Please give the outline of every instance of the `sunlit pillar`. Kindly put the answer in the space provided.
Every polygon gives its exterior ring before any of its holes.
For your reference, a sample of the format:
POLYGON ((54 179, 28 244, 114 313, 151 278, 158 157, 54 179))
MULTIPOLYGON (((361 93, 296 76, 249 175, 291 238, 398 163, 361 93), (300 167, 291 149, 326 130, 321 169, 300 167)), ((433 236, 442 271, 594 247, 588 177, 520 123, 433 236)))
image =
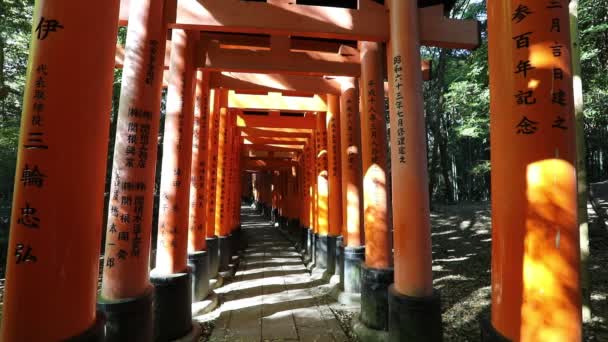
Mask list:
POLYGON ((317 171, 316 152, 317 136, 316 129, 313 132, 313 139, 308 147, 308 158, 309 188, 308 190, 310 199, 309 208, 309 218, 310 228, 309 226, 308 249, 309 261, 314 264, 315 260, 315 256, 317 231, 317 171))
POLYGON ((317 168, 316 172, 317 184, 317 207, 316 211, 317 217, 317 235, 315 263, 316 267, 333 272, 334 265, 328 265, 330 256, 328 252, 329 216, 329 190, 328 167, 328 145, 326 121, 326 112, 318 112, 316 115, 316 140, 317 144, 316 159, 317 168))
POLYGON ((205 179, 205 192, 206 190, 204 207, 206 208, 205 222, 206 242, 207 250, 209 257, 209 268, 210 290, 222 284, 218 276, 219 264, 219 253, 218 238, 215 232, 215 208, 216 204, 217 172, 218 134, 219 130, 219 99, 221 91, 218 89, 210 89, 208 109, 207 148, 205 179))
POLYGON ((442 329, 440 299, 438 294, 432 290, 430 219, 427 164, 426 132, 423 103, 418 11, 417 2, 391 0, 386 3, 389 9, 391 39, 387 46, 387 64, 389 85, 390 113, 391 161, 393 221, 394 237, 394 283, 389 290, 389 331, 390 339, 396 341, 415 339, 422 341, 442 341, 442 329))
POLYGON ((338 257, 337 254, 337 246, 338 238, 342 232, 342 195, 340 147, 340 98, 333 94, 327 94, 327 104, 328 110, 326 116, 327 146, 328 174, 328 216, 329 222, 327 242, 327 254, 328 272, 335 271, 340 271, 341 266, 336 267, 338 257))
POLYGON ((33 28, 23 106, 7 259, 6 284, 0 340, 8 342, 18 341, 65 340, 73 337, 103 339, 104 314, 97 314, 95 305, 99 263, 100 230, 105 174, 114 59, 119 1, 92 4, 68 0, 63 2, 37 1, 33 16, 33 28), (78 96, 74 96, 74 85, 79 86, 78 96), (75 41, 81 44, 77 50, 72 49, 75 41), (70 51, 70 58, 66 60, 66 51, 70 51))
POLYGON ((488 2, 492 171, 492 292, 491 325, 484 327, 484 339, 488 341, 581 341, 581 296, 579 280, 579 237, 577 221, 576 155, 568 7, 568 1, 557 0, 542 2, 518 2, 514 1, 488 2))
POLYGON ((220 271, 224 272, 228 271, 231 258, 230 238, 229 237, 230 232, 227 226, 226 217, 227 203, 226 198, 228 191, 226 183, 229 175, 227 171, 229 166, 227 162, 229 155, 230 146, 233 131, 231 125, 231 119, 232 113, 228 109, 228 95, 226 90, 222 89, 220 96, 219 126, 218 145, 217 180, 215 218, 215 233, 218 237, 219 255, 220 259, 219 266, 220 271))
POLYGON ((209 255, 207 250, 205 224, 207 211, 206 204, 207 199, 206 180, 208 136, 209 74, 198 69, 196 76, 193 131, 192 154, 190 185, 190 195, 188 243, 188 263, 192 272, 192 298, 194 302, 204 299, 209 294, 209 255))
POLYGON ((172 29, 169 84, 167 96, 167 113, 165 117, 163 146, 162 169, 160 191, 156 266, 150 275, 155 288, 155 321, 159 339, 174 339, 188 334, 191 329, 191 308, 192 296, 191 275, 187 262, 190 178, 192 151, 193 114, 195 82, 194 54, 199 35, 198 32, 172 29))
POLYGON ((345 292, 338 298, 342 302, 352 302, 357 300, 361 291, 361 265, 365 255, 365 250, 363 246, 362 217, 362 198, 363 194, 361 172, 361 130, 359 116, 359 91, 356 78, 340 78, 342 94, 340 98, 341 104, 340 117, 341 129, 340 133, 341 145, 340 153, 342 164, 342 170, 341 174, 342 186, 343 224, 342 222, 343 248, 342 252, 343 258, 343 265, 342 286, 345 292))
POLYGON ((164 18, 164 1, 154 0, 141 0, 130 10, 123 70, 115 141, 106 236, 102 287, 97 306, 108 314, 106 326, 106 339, 113 340, 149 341, 153 336, 153 289, 149 280, 151 229, 152 223, 156 164, 157 160, 157 139, 159 128, 161 95, 164 64, 165 44, 167 33, 164 18))

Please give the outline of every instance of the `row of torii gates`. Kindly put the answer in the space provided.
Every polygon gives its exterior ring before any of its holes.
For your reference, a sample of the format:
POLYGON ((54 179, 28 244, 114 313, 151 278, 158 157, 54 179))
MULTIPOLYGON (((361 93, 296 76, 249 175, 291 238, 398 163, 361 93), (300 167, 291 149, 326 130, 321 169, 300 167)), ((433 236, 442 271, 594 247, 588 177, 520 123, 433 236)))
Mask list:
MULTIPOLYGON (((447 19, 440 1, 387 0, 385 5, 368 0, 359 0, 356 8, 325 7, 284 0, 249 2, 233 0, 110 0, 102 1, 38 0, 35 7, 11 224, 3 321, 0 336, 3 341, 110 340, 140 341, 177 339, 191 329, 190 301, 199 301, 209 294, 209 281, 226 268, 239 244, 241 196, 252 190, 259 208, 275 210, 318 267, 333 271, 336 253, 342 254, 345 293, 361 293, 362 325, 371 331, 385 331, 391 341, 441 341, 440 295, 433 290, 425 127, 422 91, 423 73, 419 45, 472 49, 479 44, 478 22, 447 19), (153 197, 164 68, 168 92, 163 144, 157 250, 154 269, 150 272, 153 197), (108 213, 102 212, 114 67, 123 67, 108 213), (392 203, 387 202, 385 95, 390 99, 392 203), (108 215, 101 294, 97 297, 101 216, 108 215), (125 49, 116 46, 117 26, 129 24, 125 49), (393 206, 394 256, 390 249, 387 205, 393 206)), ((482 324, 482 339, 489 341, 580 341, 581 335, 578 232, 576 206, 575 145, 567 0, 488 1, 491 119, 493 248, 491 324, 482 324)))

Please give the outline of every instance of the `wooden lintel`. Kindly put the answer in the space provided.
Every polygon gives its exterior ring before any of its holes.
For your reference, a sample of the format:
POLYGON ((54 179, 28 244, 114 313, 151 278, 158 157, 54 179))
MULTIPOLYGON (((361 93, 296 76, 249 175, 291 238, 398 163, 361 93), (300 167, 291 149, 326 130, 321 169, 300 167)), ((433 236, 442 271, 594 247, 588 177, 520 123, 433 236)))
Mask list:
POLYGON ((341 92, 340 84, 334 81, 315 76, 290 75, 272 74, 246 73, 224 72, 212 72, 210 78, 210 88, 224 88, 234 90, 238 92, 255 92, 259 91, 268 92, 312 93, 332 94, 339 95, 341 92))
POLYGON ((276 116, 266 115, 251 115, 239 114, 237 118, 237 126, 242 127, 254 127, 277 128, 287 128, 310 129, 316 129, 316 119, 313 115, 302 117, 276 116))
POLYGON ((256 50, 222 49, 218 42, 213 42, 209 48, 205 64, 199 66, 211 71, 227 71, 240 72, 271 73, 292 74, 318 76, 330 75, 359 77, 360 73, 360 61, 358 52, 353 56, 343 56, 339 54, 309 51, 305 52, 291 52, 287 50, 256 50))
POLYGON ((433 46, 456 49, 467 49, 471 50, 477 48, 481 42, 481 32, 479 22, 475 20, 467 20, 451 19, 444 16, 444 4, 419 9, 421 41, 422 45, 433 46))
POLYGON ((262 144, 243 144, 242 146, 243 152, 255 151, 276 152, 302 152, 303 148, 298 146, 284 147, 270 145, 262 144))
POLYGON ((228 98, 228 104, 229 108, 240 109, 244 110, 281 111, 306 112, 323 112, 327 111, 327 106, 324 98, 317 95, 310 97, 284 96, 279 93, 270 93, 266 95, 240 94, 230 90, 228 98))
MULTIPOLYGON (((178 2, 175 11, 167 11, 171 28, 197 29, 204 31, 295 36, 340 39, 356 41, 387 41, 389 37, 389 26, 388 14, 385 7, 370 0, 359 0, 361 10, 316 6, 297 5, 292 1, 280 1, 268 3, 233 0, 174 0, 178 2)), ((479 23, 474 20, 461 20, 445 18, 443 4, 419 9, 420 27, 420 39, 422 45, 452 48, 473 49, 480 45, 479 23)), ((128 19, 130 0, 121 0, 119 25, 127 25, 128 19)))
POLYGON ((254 137, 249 136, 245 137, 241 137, 242 141, 243 141, 247 144, 255 144, 259 145, 260 144, 272 145, 295 146, 304 146, 308 141, 308 139, 293 138, 293 141, 289 138, 260 137, 254 137))
POLYGON ((264 160, 256 159, 244 158, 243 164, 243 168, 249 170, 255 169, 256 170, 272 170, 289 169, 293 167, 297 167, 298 163, 294 161, 276 160, 264 160))
POLYGON ((243 127, 241 131, 242 136, 247 137, 257 137, 264 138, 262 137, 273 138, 287 138, 310 139, 311 137, 311 133, 299 132, 291 132, 283 130, 273 130, 261 128, 243 127))

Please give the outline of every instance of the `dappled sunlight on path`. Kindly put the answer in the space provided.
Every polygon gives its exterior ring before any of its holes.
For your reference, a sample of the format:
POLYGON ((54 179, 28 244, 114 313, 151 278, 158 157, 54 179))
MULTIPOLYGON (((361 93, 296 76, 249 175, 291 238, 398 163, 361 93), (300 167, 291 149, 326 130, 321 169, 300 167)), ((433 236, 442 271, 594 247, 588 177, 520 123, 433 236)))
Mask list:
POLYGON ((209 341, 263 341, 267 340, 294 341, 346 341, 347 339, 332 311, 322 300, 324 292, 316 289, 326 283, 321 279, 312 277, 294 248, 271 223, 256 215, 252 209, 242 207, 243 230, 249 245, 241 256, 238 270, 232 280, 215 291, 221 296, 221 305, 216 314, 220 313, 209 341))

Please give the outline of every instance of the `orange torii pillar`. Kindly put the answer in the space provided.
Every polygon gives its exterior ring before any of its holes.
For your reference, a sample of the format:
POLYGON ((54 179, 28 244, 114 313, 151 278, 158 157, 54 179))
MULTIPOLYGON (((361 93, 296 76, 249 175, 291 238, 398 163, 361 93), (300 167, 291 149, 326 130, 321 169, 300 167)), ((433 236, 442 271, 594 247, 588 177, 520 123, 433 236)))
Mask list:
POLYGON ((308 194, 308 203, 306 212, 308 225, 307 228, 306 251, 306 256, 305 260, 307 265, 310 266, 314 264, 315 250, 315 237, 316 217, 315 213, 316 207, 316 163, 314 154, 316 143, 316 132, 313 131, 312 140, 305 147, 304 154, 304 158, 306 158, 306 169, 308 181, 306 190, 308 194))
POLYGON ((191 317, 192 287, 191 273, 187 263, 190 175, 191 171, 193 119, 195 80, 194 55, 199 36, 199 32, 173 29, 171 40, 170 71, 167 98, 167 113, 165 119, 159 209, 156 267, 151 273, 151 280, 155 287, 155 320, 158 340, 172 340, 188 334, 192 330, 191 317))
POLYGON ((581 341, 581 294, 579 280, 579 235, 577 221, 577 196, 575 130, 573 103, 568 1, 557 0, 542 2, 525 2, 505 1, 488 3, 491 116, 492 182, 492 288, 491 325, 485 324, 483 330, 483 341, 581 341))
POLYGON ((164 16, 164 1, 156 0, 141 1, 130 11, 123 71, 115 141, 105 246, 105 254, 101 294, 98 300, 98 307, 106 312, 108 319, 106 326, 106 340, 150 341, 154 336, 153 291, 149 279, 151 232, 154 196, 155 174, 157 159, 157 139, 159 128, 163 67, 163 59, 167 32, 164 16))
POLYGON ((302 252, 304 260, 306 260, 308 251, 307 245, 309 228, 310 227, 309 214, 310 199, 309 184, 309 165, 307 160, 308 156, 308 152, 307 152, 310 140, 304 146, 299 158, 299 171, 301 175, 300 181, 301 191, 300 193, 302 202, 300 209, 300 249, 302 252))
POLYGON ((385 109, 382 64, 382 46, 374 42, 361 42, 359 46, 361 53, 362 68, 361 83, 361 120, 363 191, 363 221, 365 241, 365 263, 362 267, 362 309, 361 320, 365 327, 379 331, 385 336, 388 329, 388 305, 387 290, 393 280, 392 258, 387 206, 388 201, 386 164, 387 152, 386 123, 384 115, 385 109))
POLYGON ((311 208, 311 219, 312 223, 311 230, 311 252, 310 254, 312 266, 316 263, 316 251, 318 227, 318 190, 317 186, 318 182, 317 175, 318 166, 317 161, 317 133, 315 129, 313 137, 315 142, 311 147, 309 158, 310 158, 311 172, 311 201, 312 199, 311 208))
POLYGON ((297 169, 298 175, 298 199, 300 202, 297 213, 298 217, 298 244, 297 248, 303 256, 306 252, 307 227, 308 225, 306 214, 306 210, 308 201, 307 188, 307 178, 305 170, 306 165, 305 162, 304 151, 299 156, 297 169))
POLYGON ((236 170, 235 178, 237 183, 235 196, 237 201, 234 210, 234 218, 236 226, 238 250, 244 250, 247 246, 247 242, 242 230, 241 219, 241 204, 243 203, 248 204, 250 196, 250 187, 245 187, 246 191, 244 195, 242 195, 241 189, 243 189, 245 184, 251 184, 247 181, 250 175, 243 172, 243 162, 242 151, 243 145, 241 141, 237 141, 236 164, 236 170))
POLYGON ((301 174, 298 166, 293 166, 290 171, 288 184, 289 190, 287 201, 289 212, 289 219, 288 226, 292 235, 295 235, 295 242, 299 245, 301 233, 300 228, 300 207, 302 206, 300 185, 301 174))
POLYGON ((231 246, 230 230, 227 223, 227 208, 228 210, 227 199, 228 189, 227 185, 229 172, 227 172, 229 167, 228 159, 233 135, 232 122, 234 117, 233 112, 228 109, 228 104, 227 91, 222 88, 222 95, 220 100, 219 123, 218 150, 217 177, 216 203, 215 216, 215 232, 218 237, 219 255, 219 269, 222 276, 230 276, 230 266, 232 253, 231 246))
POLYGON ((188 261, 192 274, 192 296, 193 302, 202 301, 209 293, 209 256, 206 241, 207 236, 205 231, 207 209, 206 204, 207 199, 206 182, 208 140, 209 96, 209 74, 197 69, 196 74, 194 117, 193 129, 191 174, 190 181, 190 195, 188 243, 188 261))
POLYGON ((341 249, 337 248, 342 245, 342 219, 343 221, 342 198, 341 163, 341 130, 340 118, 341 112, 340 97, 333 94, 327 94, 327 101, 328 111, 326 115, 326 123, 327 137, 329 193, 328 205, 329 229, 327 248, 328 262, 328 272, 333 271, 338 277, 341 273, 342 267, 340 261, 342 257, 341 249))
POLYGON ((361 289, 361 269, 365 256, 365 251, 362 228, 362 198, 363 194, 362 187, 361 164, 361 126, 359 116, 359 90, 356 78, 341 78, 341 129, 340 135, 341 141, 340 155, 342 162, 342 205, 343 221, 342 225, 343 245, 343 273, 340 278, 343 291, 338 298, 339 302, 348 303, 356 302, 360 299, 361 289))
POLYGON ((228 180, 229 192, 228 200, 229 204, 226 215, 230 231, 232 254, 235 254, 242 246, 241 242, 240 227, 238 221, 240 210, 240 200, 239 169, 240 151, 239 147, 240 141, 240 130, 236 125, 236 115, 233 115, 232 129, 234 133, 231 142, 230 161, 229 165, 230 169, 230 175, 228 180))
POLYGON ((60 2, 37 0, 33 17, 35 30, 32 36, 22 118, 11 220, 10 238, 8 246, 4 313, 0 337, 4 342, 55 340, 104 340, 104 314, 96 312, 95 302, 98 277, 101 216, 109 125, 108 114, 110 110, 119 1, 91 3, 74 0, 60 2), (65 57, 67 51, 80 62, 75 64, 65 57), (81 44, 79 50, 72 49, 74 41, 81 44), (75 97, 73 84, 81 87, 75 97))
POLYGON ((419 341, 442 341, 442 328, 440 298, 432 285, 430 218, 428 184, 426 134, 423 104, 418 12, 417 3, 412 1, 390 0, 385 3, 389 9, 390 30, 391 36, 387 46, 387 66, 389 77, 390 120, 393 222, 394 236, 394 284, 390 286, 388 295, 389 311, 389 340, 394 341, 414 340, 419 341))
POLYGON ((328 274, 333 274, 335 265, 335 250, 330 252, 328 235, 329 233, 329 190, 328 167, 328 155, 326 119, 327 112, 318 112, 316 115, 316 127, 317 151, 316 156, 317 168, 316 172, 317 184, 317 224, 316 239, 315 266, 317 269, 327 271, 328 274))
POLYGON ((222 278, 218 276, 219 266, 219 252, 218 237, 215 230, 215 213, 216 207, 218 148, 220 97, 225 95, 222 90, 216 89, 211 89, 209 97, 209 109, 207 147, 207 152, 206 187, 206 202, 205 204, 207 212, 205 225, 207 250, 209 255, 210 288, 213 289, 222 285, 222 278))

